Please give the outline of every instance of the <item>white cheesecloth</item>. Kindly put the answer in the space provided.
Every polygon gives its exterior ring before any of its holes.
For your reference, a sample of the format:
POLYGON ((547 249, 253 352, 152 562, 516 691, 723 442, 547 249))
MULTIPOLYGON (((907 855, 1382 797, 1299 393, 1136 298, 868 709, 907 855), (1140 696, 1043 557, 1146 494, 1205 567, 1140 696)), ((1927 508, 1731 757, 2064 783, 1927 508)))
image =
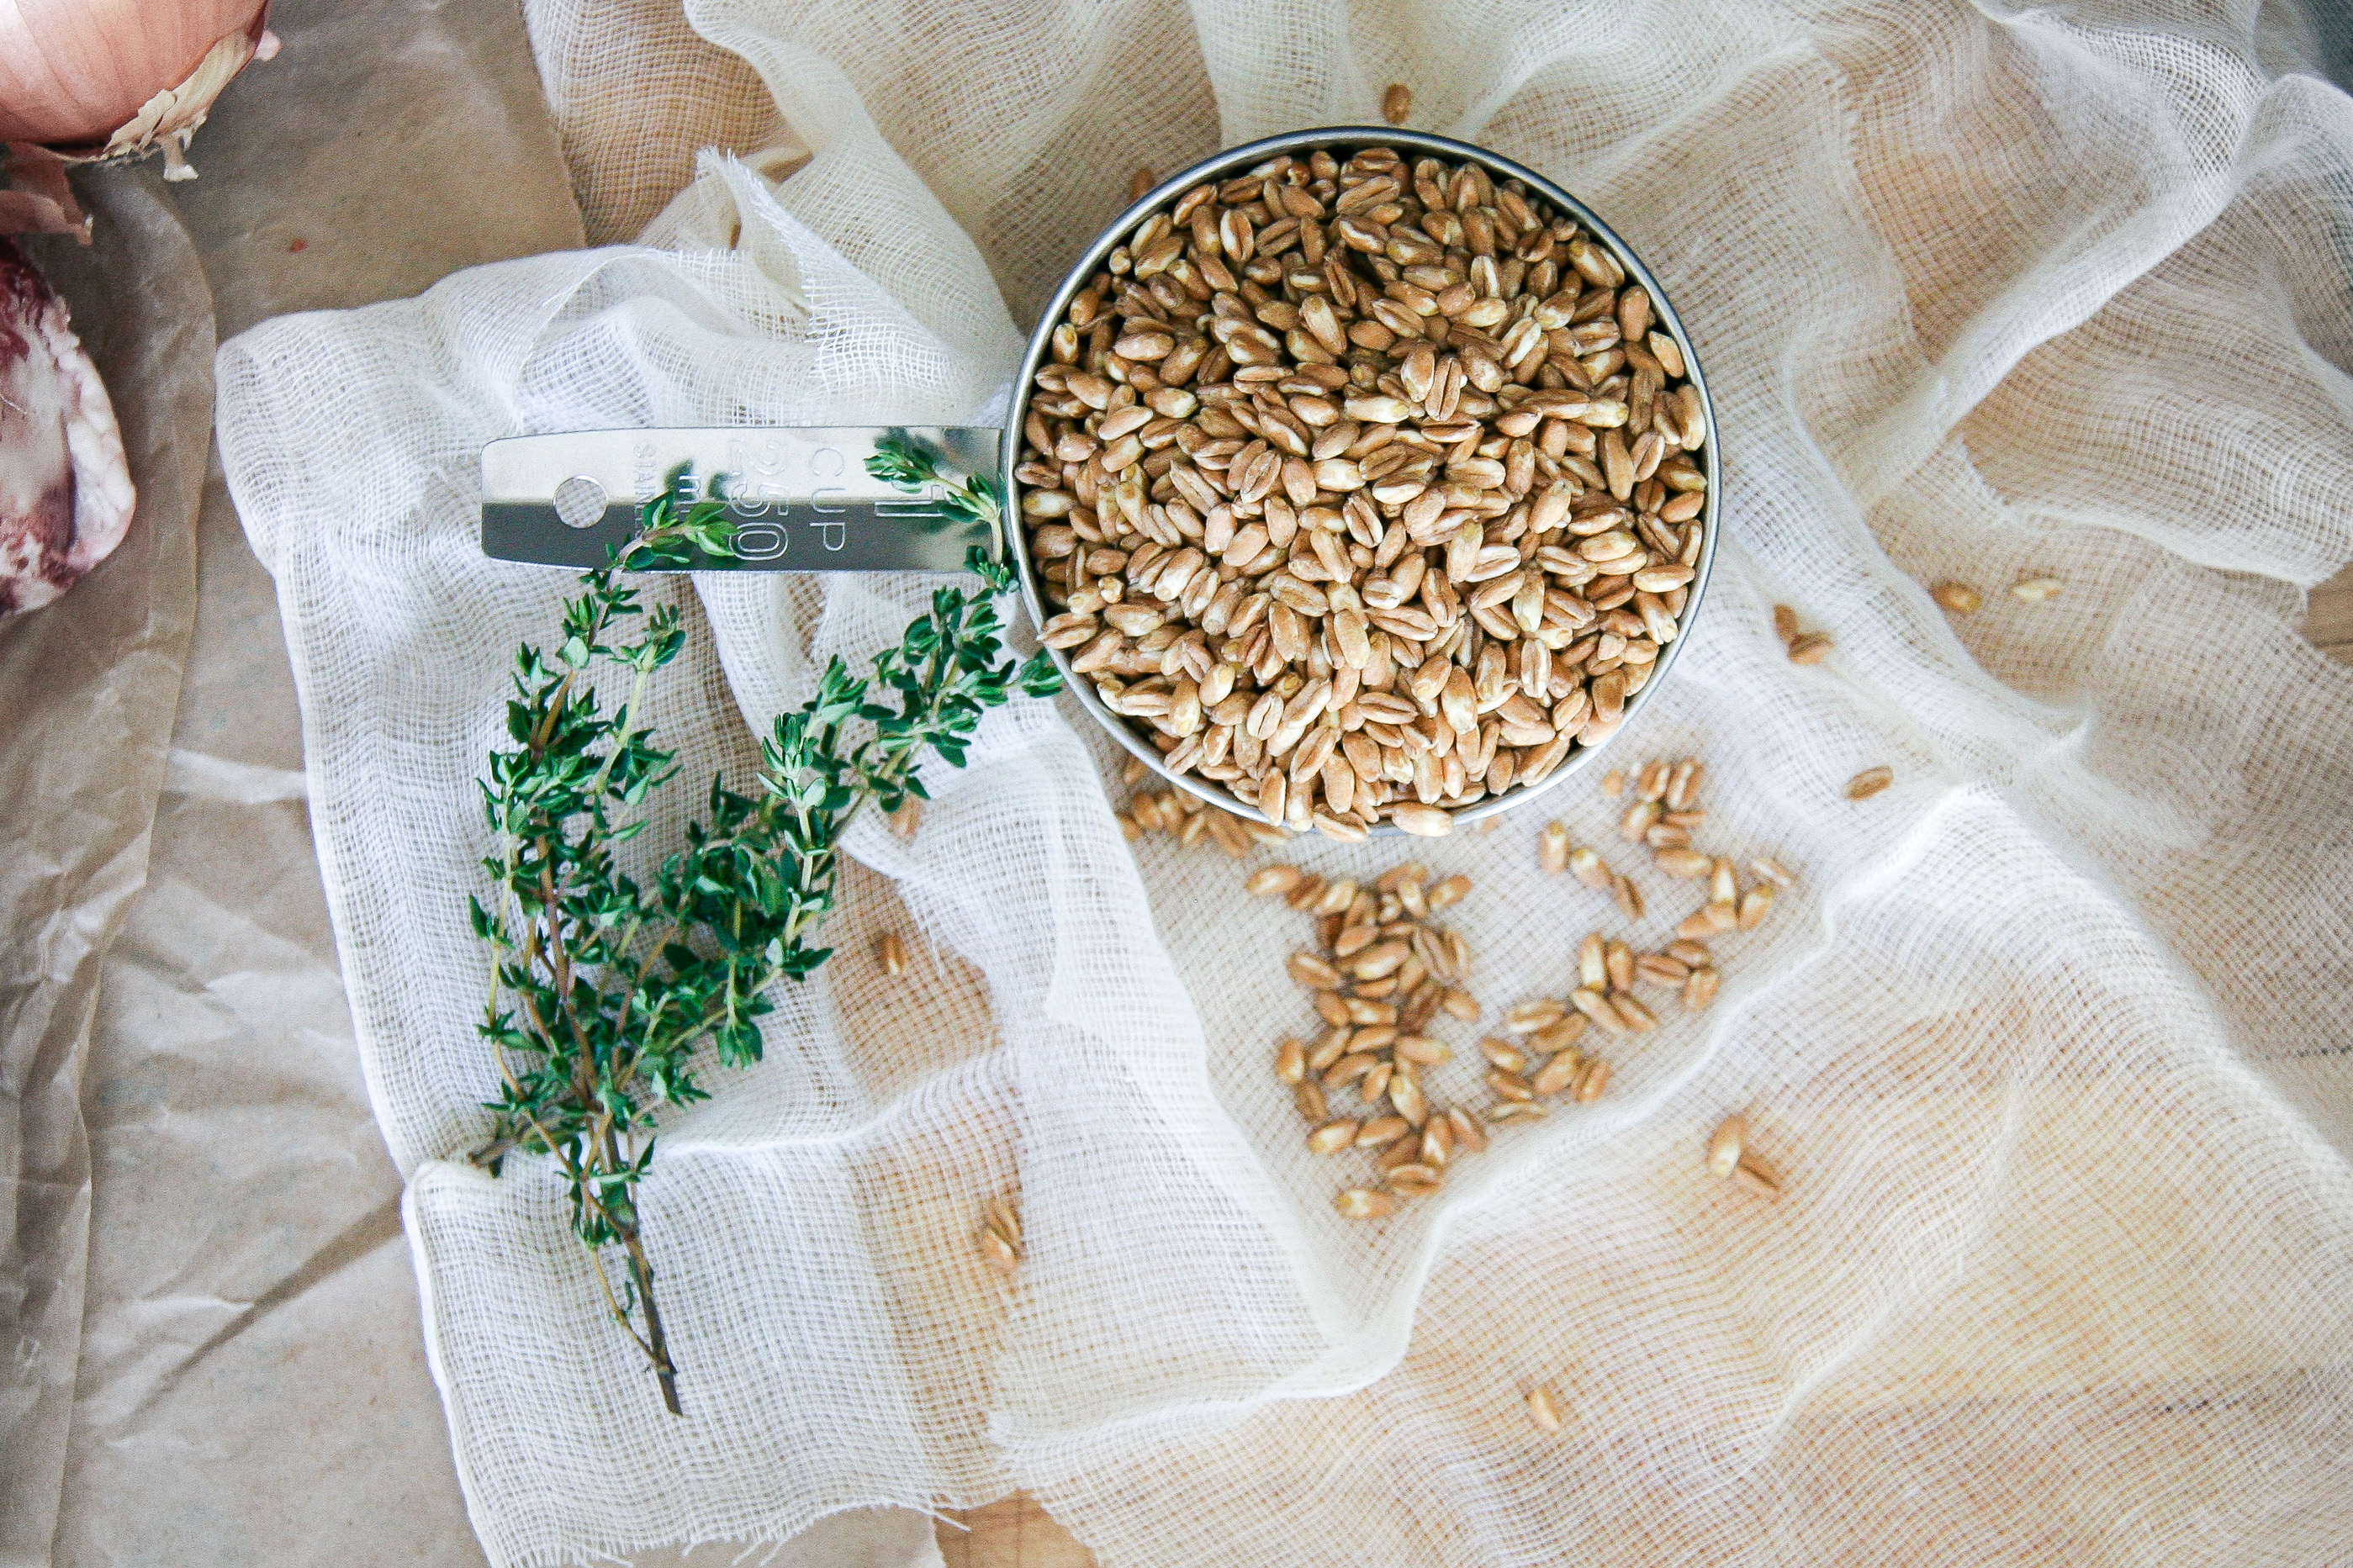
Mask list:
MULTIPOLYGON (((1190 1564, 2317 1563, 2353 1557, 2353 683, 2297 635, 2305 593, 2353 555, 2353 101, 2312 74, 2291 17, 2249 3, 1978 4, 899 4, 531 0, 533 36, 593 237, 642 244, 475 268, 408 302, 269 321, 221 351, 220 444, 241 516, 277 583, 303 704, 314 825, 373 1096, 396 1159, 468 1502, 494 1562, 549 1564, 674 1540, 773 1541, 844 1507, 968 1505, 1027 1487, 1113 1568, 1190 1564), (1709 367, 1725 473, 1724 554, 1688 652, 1611 759, 1704 758, 1707 848, 1781 858, 1800 878, 1762 930, 1725 939, 1715 1007, 1613 1047, 1609 1095, 1511 1130, 1394 1220, 1346 1222, 1271 1063, 1274 1039, 1314 1022, 1279 960, 1309 929, 1210 849, 1121 839, 1101 742, 1070 702, 997 712, 908 843, 863 823, 828 970, 781 999, 758 1069, 710 1075, 712 1103, 670 1118, 642 1203, 690 1418, 674 1421, 601 1306, 545 1170, 472 1171, 494 1073, 475 1030, 487 970, 462 916, 488 842, 474 782, 496 744, 514 645, 550 639, 569 577, 479 557, 477 449, 496 436, 617 426, 971 421, 999 416, 1024 326, 1145 164, 1164 174, 1242 139, 1373 119, 1388 81, 1413 87, 1413 121, 1528 163, 1590 202, 1656 268, 1709 367), (1737 1109, 1788 1188, 1768 1206, 1705 1173, 1707 1131, 1737 1109), (1008 1288, 973 1252, 980 1201, 1018 1188, 1029 1256, 1008 1288), (1826 662, 1792 666, 1770 626, 1776 601, 1838 638, 1826 662), (906 981, 866 957, 892 927, 920 939, 906 981), (1949 618, 1926 585, 1974 583, 1986 607, 1949 618), (1540 1432, 1522 1398, 1552 1388, 1565 1428, 1540 1432), (1895 786, 1854 804, 1844 781, 1879 763, 1895 786), (2031 574, 2064 584, 2044 604, 2003 591, 2031 574), (795 142, 810 162, 721 158, 795 142)), ((1366 876, 1409 855, 1476 882, 1456 910, 1487 1012, 1567 988, 1588 929, 1654 949, 1699 900, 1617 840, 1591 770, 1485 835, 1295 850, 1316 871, 1366 876), (1643 883, 1646 921, 1535 867, 1536 829, 1556 815, 1643 883)), ((860 664, 903 624, 925 581, 664 578, 696 637, 655 704, 691 780, 751 772, 754 738, 835 651, 860 664)), ((1476 1105, 1475 1029, 1449 1024, 1440 1097, 1476 1105)))

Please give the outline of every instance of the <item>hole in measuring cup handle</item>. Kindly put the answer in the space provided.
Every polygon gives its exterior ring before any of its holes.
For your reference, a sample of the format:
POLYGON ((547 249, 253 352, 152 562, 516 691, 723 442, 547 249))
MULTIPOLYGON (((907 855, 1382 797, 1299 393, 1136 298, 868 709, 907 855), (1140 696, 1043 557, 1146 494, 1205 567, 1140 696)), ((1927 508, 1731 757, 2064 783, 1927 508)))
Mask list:
POLYGON ((556 487, 552 501, 558 519, 567 527, 577 530, 595 527, 604 521, 608 497, 605 488, 592 477, 575 474, 556 487))

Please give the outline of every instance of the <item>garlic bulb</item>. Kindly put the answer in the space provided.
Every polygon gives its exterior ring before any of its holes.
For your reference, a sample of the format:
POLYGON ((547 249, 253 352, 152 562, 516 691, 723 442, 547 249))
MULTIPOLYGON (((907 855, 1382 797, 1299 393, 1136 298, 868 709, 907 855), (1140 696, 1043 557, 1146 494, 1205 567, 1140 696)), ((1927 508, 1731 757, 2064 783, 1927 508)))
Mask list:
POLYGON ((73 161, 134 155, 160 148, 165 156, 167 179, 194 177, 184 155, 187 143, 222 88, 252 59, 274 55, 277 40, 265 26, 267 0, 0 0, 0 142, 37 144, 73 161))
POLYGON ((130 525, 135 497, 117 423, 98 372, 69 327, 66 306, 13 243, 0 238, 0 617, 37 607, 57 598, 120 544, 130 525))

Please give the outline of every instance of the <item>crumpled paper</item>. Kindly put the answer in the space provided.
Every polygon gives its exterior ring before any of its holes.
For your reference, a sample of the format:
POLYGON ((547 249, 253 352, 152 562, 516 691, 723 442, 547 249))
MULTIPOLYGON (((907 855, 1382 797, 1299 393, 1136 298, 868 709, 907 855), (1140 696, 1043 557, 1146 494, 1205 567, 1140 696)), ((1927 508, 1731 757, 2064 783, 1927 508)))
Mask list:
MULTIPOLYGON (((251 558, 215 467, 206 479, 195 545, 195 637, 169 744, 148 880, 106 965, 84 1098, 93 1163, 88 1309, 54 1554, 58 1563, 268 1562, 274 1556, 431 1564, 480 1561, 459 1501, 436 1395, 425 1373, 394 1184, 357 1069, 305 813, 299 723, 269 580, 251 558)), ((289 47, 225 92, 200 140, 202 178, 171 192, 216 290, 203 302, 198 377, 208 396, 215 312, 223 336, 286 309, 355 305, 408 292, 479 260, 579 243, 514 18, 495 5, 280 5, 273 16, 289 47)), ((209 401, 191 449, 208 455, 209 401)))
POLYGON ((97 231, 90 248, 55 237, 27 241, 27 248, 70 305, 75 326, 111 390, 139 500, 125 542, 60 600, 0 624, 0 792, 9 803, 11 850, 0 862, 0 906, 10 939, 0 952, 0 1564, 47 1563, 76 1380, 90 1206, 90 1148, 78 1104, 103 967, 149 861, 149 837, 194 608, 193 522, 211 426, 213 321, 209 298, 187 237, 151 172, 106 171, 84 186, 97 231))
MULTIPOLYGON (((353 307, 415 292, 463 266, 583 243, 519 17, 495 0, 281 0, 271 15, 285 51, 230 85, 197 142, 202 179, 163 192, 151 168, 85 175, 99 235, 91 252, 51 240, 43 252, 115 395, 142 499, 126 545, 58 605, 0 628, 0 677, 18 849, 0 870, 9 919, 0 1139, 0 1301, 18 1328, 0 1388, 0 1564, 339 1563, 352 1568, 480 1563, 425 1357, 398 1193, 356 1060, 306 813, 300 721, 270 581, 251 555, 209 452, 214 339, 287 310, 353 307)), ((892 1513, 838 1515, 776 1559, 812 1568, 871 1568, 937 1561, 928 1519, 892 1513)), ((725 1563, 733 1549, 641 1560, 725 1563)))

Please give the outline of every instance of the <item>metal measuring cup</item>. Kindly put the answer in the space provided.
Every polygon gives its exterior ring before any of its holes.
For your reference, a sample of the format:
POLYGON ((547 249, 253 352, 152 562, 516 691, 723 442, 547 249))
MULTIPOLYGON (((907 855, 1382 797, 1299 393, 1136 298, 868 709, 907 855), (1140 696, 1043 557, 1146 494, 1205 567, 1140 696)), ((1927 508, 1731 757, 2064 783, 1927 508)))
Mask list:
MULTIPOLYGON (((1010 550, 1032 625, 1042 626, 1050 616, 1026 542, 950 513, 931 495, 911 495, 869 474, 866 464, 887 437, 914 438, 941 453, 944 466, 965 475, 997 473, 1008 531, 1021 533, 1020 434, 1056 326, 1110 257, 1141 225, 1198 184, 1225 182, 1280 155, 1345 154, 1371 145, 1481 165, 1496 181, 1514 180, 1608 247, 1630 280, 1646 289, 1657 323, 1675 339, 1703 409, 1705 492, 1701 512, 1702 543, 1674 639, 1661 649, 1651 679, 1626 704, 1620 728, 1662 688, 1691 630, 1710 577, 1718 540, 1721 478, 1715 415, 1698 357, 1667 294, 1633 250, 1587 205, 1545 177, 1489 150, 1440 136, 1390 128, 1346 127, 1298 132, 1233 147, 1181 172, 1139 198, 1105 228, 1067 274, 1029 337, 1006 430, 975 426, 736 427, 598 431, 514 437, 491 443, 482 451, 481 544, 487 557, 583 570, 601 566, 638 531, 644 507, 675 484, 703 486, 681 499, 721 492, 736 531, 733 557, 698 560, 690 570, 958 572, 976 543, 999 558, 1010 550)), ((1081 703, 1121 745, 1167 783, 1245 819, 1267 819, 1216 781, 1174 771, 1131 720, 1112 710, 1061 649, 1051 654, 1081 703)), ((1577 747, 1543 779, 1451 812, 1457 824, 1475 821, 1536 797, 1581 768, 1608 743, 1577 747)), ((1385 820, 1373 833, 1401 832, 1385 820)))

